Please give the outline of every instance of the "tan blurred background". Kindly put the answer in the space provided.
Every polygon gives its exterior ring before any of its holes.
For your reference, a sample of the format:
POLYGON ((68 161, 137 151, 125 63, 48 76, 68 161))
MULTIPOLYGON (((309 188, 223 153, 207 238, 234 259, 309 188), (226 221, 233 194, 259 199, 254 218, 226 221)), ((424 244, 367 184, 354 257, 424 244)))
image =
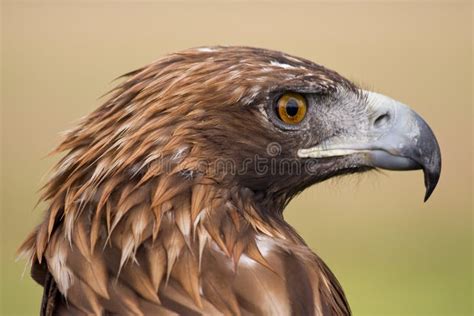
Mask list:
POLYGON ((111 79, 150 62, 166 53, 190 47, 215 44, 256 46, 280 50, 310 59, 334 69, 363 86, 391 96, 411 106, 428 121, 438 137, 443 153, 443 173, 438 187, 428 204, 423 204, 423 178, 421 172, 375 173, 330 181, 308 190, 292 202, 286 212, 286 217, 329 265, 342 283, 355 315, 472 315, 472 252, 472 178, 472 83, 472 3, 451 1, 379 2, 324 2, 290 1, 260 2, 184 1, 179 2, 123 1, 4 1, 2 5, 2 102, 1 278, 1 315, 35 315, 38 310, 42 290, 27 275, 21 278, 24 262, 15 263, 15 250, 24 237, 38 222, 45 205, 33 210, 44 176, 57 158, 43 158, 60 140, 59 133, 72 126, 73 122, 99 105, 99 97, 112 87, 111 79))

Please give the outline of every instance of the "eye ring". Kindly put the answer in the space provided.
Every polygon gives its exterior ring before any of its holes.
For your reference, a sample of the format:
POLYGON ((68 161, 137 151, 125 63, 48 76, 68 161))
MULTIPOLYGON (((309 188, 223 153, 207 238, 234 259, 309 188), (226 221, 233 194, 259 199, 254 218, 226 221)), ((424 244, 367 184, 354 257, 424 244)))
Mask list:
POLYGON ((283 122, 290 125, 295 125, 301 122, 304 118, 306 114, 307 110, 307 103, 305 98, 301 94, 290 92, 284 94, 279 97, 276 103, 276 113, 279 119, 283 122))

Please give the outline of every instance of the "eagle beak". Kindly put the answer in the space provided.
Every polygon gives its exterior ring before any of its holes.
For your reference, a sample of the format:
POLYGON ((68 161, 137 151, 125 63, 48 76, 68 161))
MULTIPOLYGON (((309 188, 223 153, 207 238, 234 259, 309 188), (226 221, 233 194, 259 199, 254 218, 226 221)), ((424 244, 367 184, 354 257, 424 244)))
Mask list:
POLYGON ((419 115, 403 104, 378 93, 363 91, 366 96, 369 121, 368 126, 356 127, 355 135, 333 138, 312 148, 298 150, 298 156, 304 158, 320 158, 337 157, 357 154, 361 155, 363 160, 362 164, 374 167, 391 170, 411 170, 422 169, 424 173, 424 178, 426 190, 424 201, 426 202, 437 185, 441 170, 441 157, 439 145, 431 129, 419 115))

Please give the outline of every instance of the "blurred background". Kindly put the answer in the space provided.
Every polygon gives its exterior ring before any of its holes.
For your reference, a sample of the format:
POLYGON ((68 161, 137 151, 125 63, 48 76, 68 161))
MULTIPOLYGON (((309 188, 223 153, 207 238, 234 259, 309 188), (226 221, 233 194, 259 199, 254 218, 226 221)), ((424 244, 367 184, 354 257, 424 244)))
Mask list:
POLYGON ((274 49, 310 59, 337 71, 364 87, 383 93, 409 105, 424 117, 437 135, 443 154, 443 170, 439 186, 427 203, 423 203, 424 186, 422 172, 372 173, 333 180, 308 189, 290 204, 285 215, 317 253, 326 261, 343 285, 355 315, 472 315, 473 292, 472 149, 473 38, 471 1, 376 1, 330 1, 320 2, 298 1, 179 1, 65 1, 2 1, 2 26, 1 221, 1 315, 38 315, 42 289, 30 279, 28 270, 22 278, 25 262, 15 262, 15 250, 42 215, 45 205, 34 208, 44 176, 59 157, 45 157, 59 141, 60 133, 100 104, 100 96, 113 87, 112 79, 176 50, 203 45, 248 45, 274 49))

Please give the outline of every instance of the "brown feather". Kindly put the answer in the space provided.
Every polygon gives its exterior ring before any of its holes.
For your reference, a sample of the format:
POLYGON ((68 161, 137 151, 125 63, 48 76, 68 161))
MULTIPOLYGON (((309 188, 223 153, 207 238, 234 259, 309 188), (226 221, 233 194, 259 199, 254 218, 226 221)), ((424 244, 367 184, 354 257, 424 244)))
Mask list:
POLYGON ((181 255, 174 268, 172 276, 177 281, 193 300, 198 307, 202 309, 202 305, 201 296, 199 290, 199 282, 200 274, 198 269, 198 265, 197 258, 188 250, 184 250, 181 255))

